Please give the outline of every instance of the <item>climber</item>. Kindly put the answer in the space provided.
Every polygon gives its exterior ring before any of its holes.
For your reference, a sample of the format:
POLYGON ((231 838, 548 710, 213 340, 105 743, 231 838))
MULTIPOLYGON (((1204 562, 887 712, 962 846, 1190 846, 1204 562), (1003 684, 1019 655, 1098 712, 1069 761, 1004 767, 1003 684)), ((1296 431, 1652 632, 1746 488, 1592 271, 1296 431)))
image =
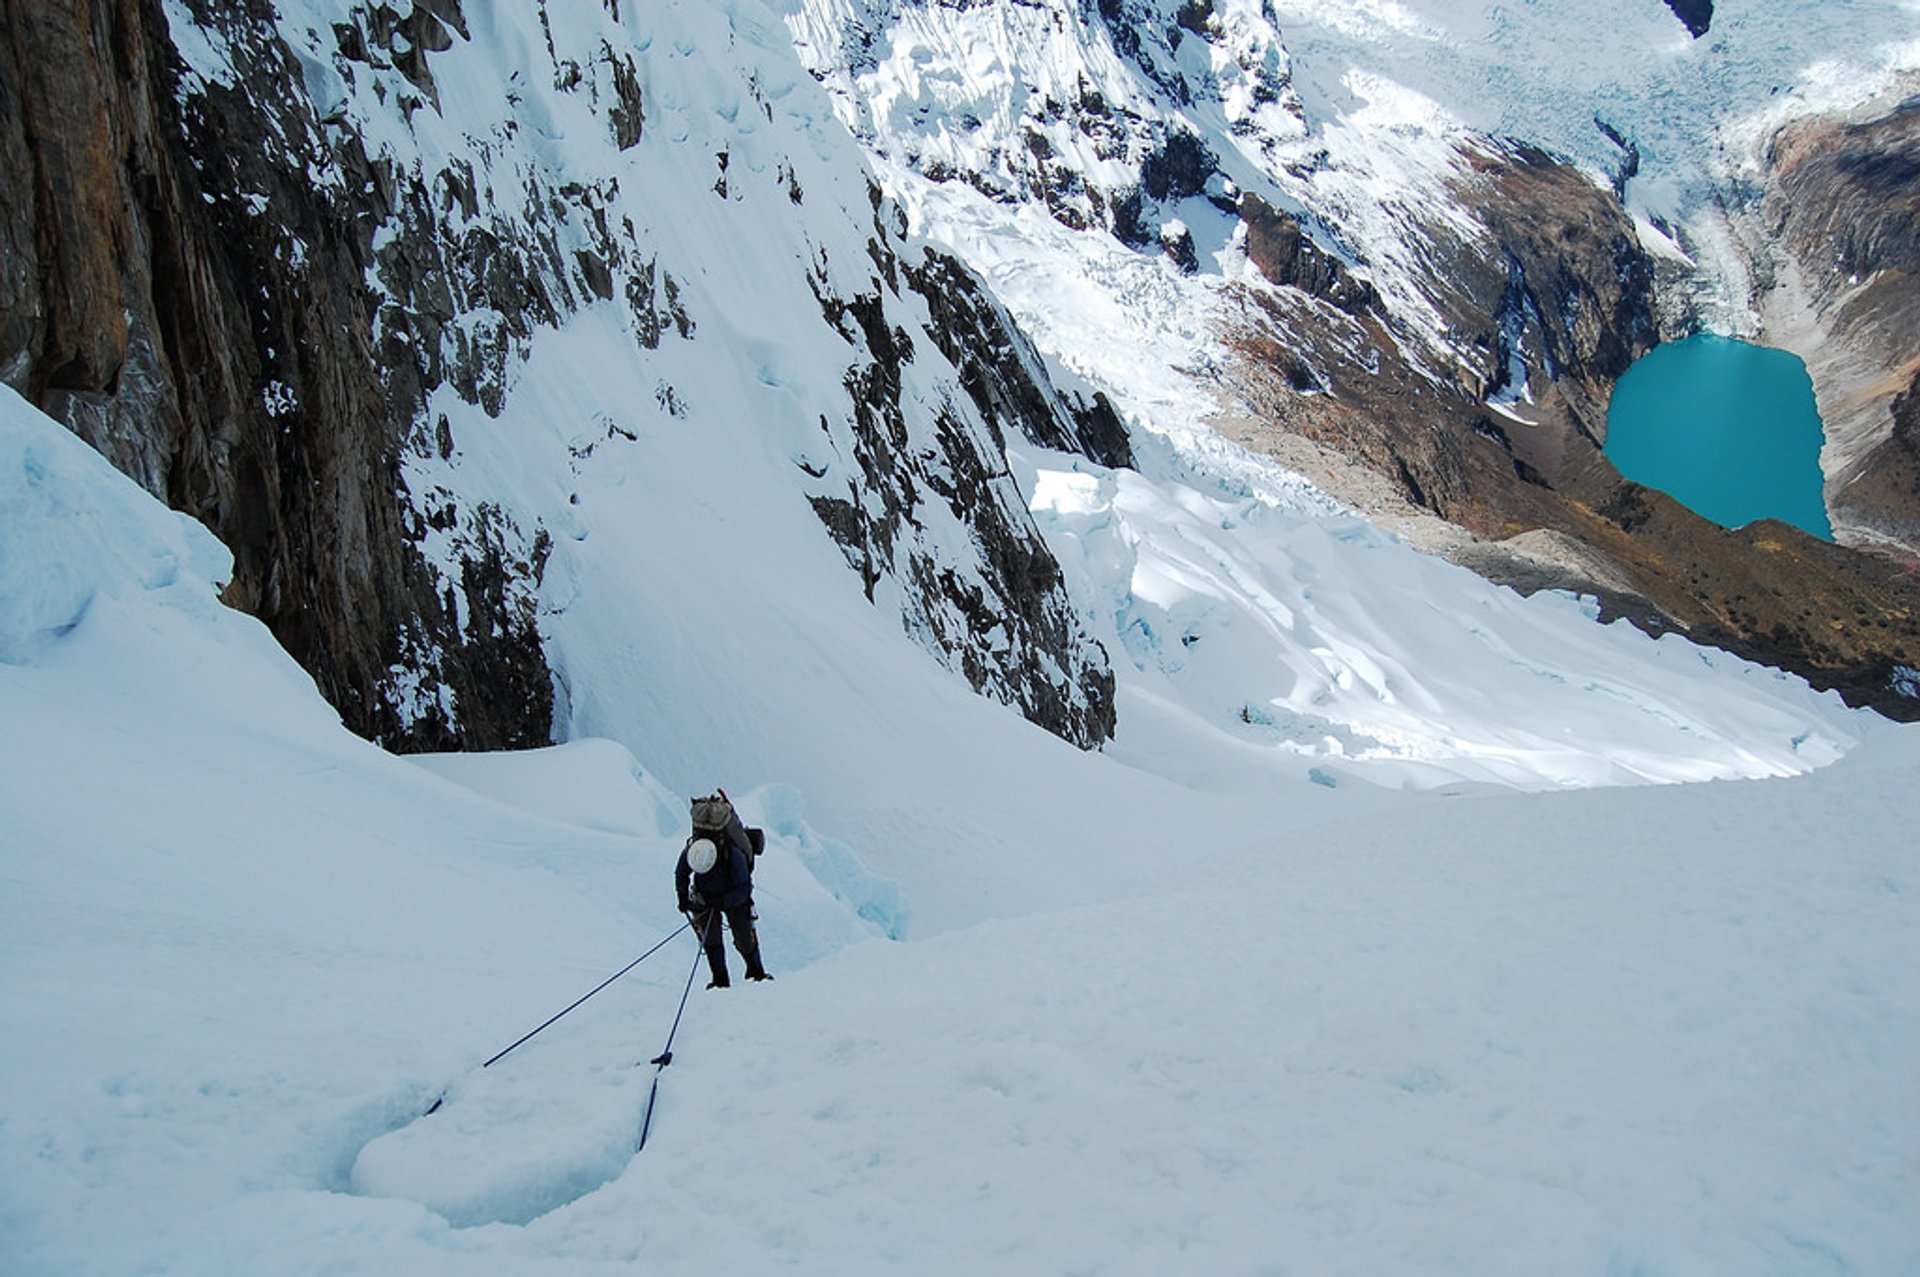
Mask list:
POLYGON ((730 986, 721 930, 722 917, 745 964, 746 979, 760 981, 772 979, 763 966, 757 936, 752 895, 752 865, 764 842, 759 830, 747 830, 722 790, 691 803, 692 831, 678 859, 674 873, 679 910, 688 916, 706 954, 711 976, 708 989, 730 986))

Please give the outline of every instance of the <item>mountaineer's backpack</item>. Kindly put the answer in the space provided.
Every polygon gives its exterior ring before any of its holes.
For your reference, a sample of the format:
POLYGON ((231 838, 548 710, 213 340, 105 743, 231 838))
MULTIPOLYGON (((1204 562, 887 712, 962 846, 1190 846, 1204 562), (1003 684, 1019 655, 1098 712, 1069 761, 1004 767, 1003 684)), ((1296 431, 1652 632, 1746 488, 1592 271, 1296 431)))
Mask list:
POLYGON ((693 839, 707 838, 720 848, 724 848, 732 842, 728 831, 734 828, 744 828, 751 856, 759 856, 764 851, 764 832, 757 828, 747 828, 742 825, 729 799, 721 790, 709 796, 691 799, 690 818, 693 839))

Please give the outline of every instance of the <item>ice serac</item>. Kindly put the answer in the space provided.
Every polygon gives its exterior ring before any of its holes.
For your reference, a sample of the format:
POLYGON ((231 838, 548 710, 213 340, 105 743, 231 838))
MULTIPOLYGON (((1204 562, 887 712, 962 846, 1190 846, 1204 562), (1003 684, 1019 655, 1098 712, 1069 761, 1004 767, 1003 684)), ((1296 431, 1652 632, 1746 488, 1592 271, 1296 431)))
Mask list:
POLYGON ((1111 679, 1103 651, 1081 631, 1001 452, 1003 428, 1114 459, 1126 451, 1118 420, 1099 398, 1057 391, 986 295, 911 251, 844 133, 812 126, 809 83, 781 26, 754 0, 688 8, 327 1, 229 5, 198 0, 0 0, 6 103, 0 142, 0 374, 172 505, 198 516, 236 552, 230 601, 263 617, 357 731, 400 749, 543 744, 556 720, 540 594, 558 522, 579 529, 566 487, 602 447, 632 444, 649 422, 697 424, 715 403, 780 425, 820 431, 797 455, 837 455, 850 465, 790 472, 879 603, 970 684, 1085 747, 1112 733, 1111 679), (613 358, 646 398, 582 423, 557 382, 593 380, 592 359, 613 358), (762 338, 742 332, 769 312, 811 317, 812 327, 762 338), (740 384, 763 385, 767 403, 742 402, 740 384))

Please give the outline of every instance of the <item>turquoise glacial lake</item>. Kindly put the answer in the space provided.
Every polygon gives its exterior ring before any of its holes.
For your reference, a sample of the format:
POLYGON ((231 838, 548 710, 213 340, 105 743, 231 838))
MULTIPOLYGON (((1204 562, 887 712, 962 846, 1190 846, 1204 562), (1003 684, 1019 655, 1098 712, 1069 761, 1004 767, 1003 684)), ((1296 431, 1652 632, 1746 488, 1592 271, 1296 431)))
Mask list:
POLYGON ((1658 346, 1635 363, 1617 383, 1609 411, 1605 453, 1624 477, 1667 493, 1707 519, 1731 528, 1765 517, 1781 519, 1829 541, 1833 533, 1824 507, 1819 456, 1824 437, 1811 382, 1802 360, 1790 353, 1709 334, 1658 346))

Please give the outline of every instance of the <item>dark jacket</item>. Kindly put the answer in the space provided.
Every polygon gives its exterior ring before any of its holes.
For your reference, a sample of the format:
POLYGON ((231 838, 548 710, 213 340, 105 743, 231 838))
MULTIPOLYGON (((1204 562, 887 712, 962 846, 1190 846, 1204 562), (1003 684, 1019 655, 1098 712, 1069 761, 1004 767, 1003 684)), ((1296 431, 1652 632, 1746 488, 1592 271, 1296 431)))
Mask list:
POLYGON ((718 908, 729 910, 752 904, 751 857, 745 833, 741 829, 736 843, 731 828, 713 869, 704 874, 693 874, 687 861, 687 850, 695 839, 689 838, 678 859, 675 872, 676 890, 680 911, 684 913, 699 908, 718 908))

